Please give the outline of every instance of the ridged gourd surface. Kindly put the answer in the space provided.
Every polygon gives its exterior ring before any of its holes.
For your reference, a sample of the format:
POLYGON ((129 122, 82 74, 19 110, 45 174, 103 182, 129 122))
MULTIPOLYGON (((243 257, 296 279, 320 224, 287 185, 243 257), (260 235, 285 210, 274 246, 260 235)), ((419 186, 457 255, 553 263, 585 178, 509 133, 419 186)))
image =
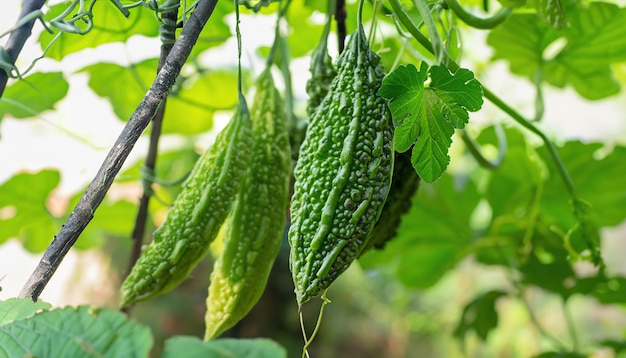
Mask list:
POLYGON ((395 156, 392 183, 388 196, 378 221, 375 226, 361 255, 372 249, 383 249, 387 242, 396 236, 402 222, 402 217, 410 210, 412 203, 412 199, 419 188, 420 178, 415 171, 411 162, 411 151, 406 151, 402 153, 395 152, 395 156))
POLYGON ((249 163, 252 140, 252 125, 245 101, 242 96, 233 118, 217 137, 215 142, 198 160, 162 224, 154 233, 154 239, 137 261, 121 288, 122 296, 121 303, 122 307, 157 296, 172 289, 185 279, 206 253, 210 244, 215 238, 230 210, 236 196, 249 163))
POLYGON ((393 166, 393 128, 389 110, 384 100, 377 92, 384 76, 379 57, 368 48, 363 28, 359 25, 337 62, 337 74, 327 95, 311 119, 294 172, 295 179, 294 192, 291 205, 291 227, 289 233, 291 252, 290 265, 295 286, 297 301, 303 303, 314 297, 330 285, 354 260, 363 248, 384 204, 390 185, 393 166))
POLYGON ((280 249, 286 220, 291 166, 291 157, 286 118, 285 105, 275 87, 270 70, 266 69, 260 76, 257 82, 257 90, 251 113, 255 142, 253 146, 252 158, 238 197, 237 203, 227 225, 224 249, 214 266, 207 302, 206 329, 205 339, 213 339, 235 324, 248 313, 262 295, 273 263, 280 249))

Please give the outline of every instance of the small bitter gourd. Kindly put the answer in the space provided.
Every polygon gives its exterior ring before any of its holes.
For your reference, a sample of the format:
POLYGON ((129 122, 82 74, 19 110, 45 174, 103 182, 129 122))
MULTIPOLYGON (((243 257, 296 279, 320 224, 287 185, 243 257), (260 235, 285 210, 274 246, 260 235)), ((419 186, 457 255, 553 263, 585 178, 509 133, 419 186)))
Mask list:
POLYGON ((157 296, 172 289, 185 279, 206 253, 210 244, 216 237, 232 206, 249 163, 252 143, 252 126, 248 109, 244 97, 240 96, 238 105, 230 122, 218 135, 215 142, 198 160, 162 224, 154 233, 154 239, 140 257, 121 287, 121 303, 122 307, 157 296))
POLYGON ((208 292, 205 339, 213 339, 235 324, 248 313, 260 298, 264 290, 273 263, 278 254, 281 245, 286 218, 286 211, 288 202, 291 159, 285 105, 275 87, 269 66, 257 79, 257 90, 251 112, 254 141, 252 158, 235 206, 227 224, 224 249, 215 263, 208 292))
POLYGON ((331 18, 329 17, 324 29, 321 39, 317 46, 314 50, 311 57, 311 62, 309 70, 311 75, 306 84, 306 91, 309 97, 307 105, 307 114, 310 119, 328 92, 331 84, 337 73, 336 69, 328 52, 327 41, 330 28, 330 22, 331 18))
POLYGON ((411 162, 411 151, 408 150, 402 153, 396 152, 395 156, 392 183, 384 206, 379 219, 376 224, 368 240, 366 245, 362 251, 361 255, 372 249, 383 249, 387 242, 395 237, 400 226, 403 215, 407 213, 411 207, 411 201, 419 186, 420 178, 416 172, 411 162))
POLYGON ((291 224, 289 235, 291 249, 290 264, 298 303, 302 304, 326 289, 354 260, 360 253, 379 216, 389 190, 393 167, 393 128, 389 110, 384 100, 377 92, 384 76, 379 56, 369 49, 363 27, 359 25, 337 62, 337 75, 332 82, 329 92, 311 119, 294 172, 295 181, 291 207, 291 224))

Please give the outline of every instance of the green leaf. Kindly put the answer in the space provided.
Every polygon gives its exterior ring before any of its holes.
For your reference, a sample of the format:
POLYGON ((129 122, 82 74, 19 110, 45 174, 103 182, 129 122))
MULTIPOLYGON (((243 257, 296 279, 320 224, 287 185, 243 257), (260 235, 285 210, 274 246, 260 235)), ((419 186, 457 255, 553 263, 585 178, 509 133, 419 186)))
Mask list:
POLYGON ((16 321, 28 318, 34 315, 37 311, 51 309, 51 305, 40 300, 38 302, 34 302, 30 299, 20 298, 12 298, 5 301, 0 301, 0 327, 16 321))
POLYGON ((62 352, 63 357, 93 357, 97 356, 116 357, 147 357, 153 340, 149 329, 129 320, 121 313, 103 309, 95 309, 82 306, 77 308, 67 308, 44 311, 26 319, 18 320, 0 327, 0 348, 7 356, 14 357, 24 356, 49 357, 58 355, 62 352))
POLYGON ((494 58, 509 60, 511 72, 533 79, 538 69, 542 68, 543 79, 549 83, 560 88, 571 84, 577 92, 585 98, 593 100, 607 97, 619 92, 619 86, 613 76, 610 64, 626 61, 626 29, 623 25, 626 20, 626 8, 620 8, 616 5, 602 2, 593 2, 587 7, 581 5, 571 7, 566 13, 569 25, 559 30, 550 28, 533 14, 514 14, 500 26, 490 32, 487 42, 495 49, 494 58), (554 55, 544 54, 545 50, 558 38, 562 38, 567 43, 554 55))
POLYGON ((393 267, 400 282, 409 287, 424 289, 434 285, 461 259, 469 252, 473 232, 470 226, 470 219, 480 199, 480 195, 473 183, 445 174, 434 184, 421 184, 410 211, 404 216, 396 238, 390 241, 382 251, 373 250, 363 256, 360 261, 364 268, 370 268, 382 265, 393 267))
POLYGON ((215 358, 237 358, 241 357, 250 358, 286 358, 287 354, 286 350, 276 343, 267 339, 219 339, 205 342, 195 337, 183 336, 177 336, 166 340, 163 358, 194 358, 198 357, 215 358))
MULTIPOLYGON (((168 98, 163 126, 163 133, 193 134, 207 131, 213 126, 213 115, 216 110, 223 110, 232 108, 237 103, 237 76, 235 70, 223 71, 207 71, 202 73, 200 77, 187 80, 172 91, 168 98)), ((89 85, 99 96, 107 98, 110 102, 116 115, 123 120, 128 120, 144 96, 156 75, 157 59, 150 59, 134 65, 130 69, 126 67, 108 63, 101 63, 86 67, 83 71, 87 72, 90 76, 89 85)))
POLYGON ((411 64, 397 68, 385 78, 379 92, 388 102, 396 128, 394 140, 395 149, 400 152, 407 151, 413 144, 412 163, 417 172, 426 182, 434 182, 447 168, 450 159, 448 154, 455 128, 463 128, 469 119, 467 111, 477 111, 482 105, 482 88, 479 82, 475 80, 472 72, 466 69, 460 69, 452 75, 445 67, 437 66, 430 68, 431 84, 425 89, 423 84, 426 79, 426 67, 423 62, 420 72, 411 64))
POLYGON ((60 221, 49 212, 46 203, 51 191, 59 185, 60 177, 59 171, 54 170, 44 170, 37 173, 21 173, 14 176, 0 186, 0 228, 0 243, 10 238, 17 238, 21 239, 25 248, 32 252, 43 252, 52 240, 60 225, 60 221))
POLYGON ((591 250, 592 257, 595 261, 599 260, 599 239, 598 228, 604 226, 613 226, 622 222, 626 216, 626 187, 622 184, 623 178, 622 164, 626 158, 626 147, 616 146, 611 153, 599 160, 594 158, 597 151, 602 148, 601 144, 595 143, 585 144, 578 141, 572 141, 557 149, 577 188, 578 199, 574 202, 566 200, 568 194, 561 181, 553 164, 543 149, 540 153, 549 170, 550 176, 545 184, 543 196, 541 202, 541 212, 547 222, 559 228, 561 232, 566 233, 570 232, 570 240, 574 250, 579 253, 587 249, 591 250))
MULTIPOLYGON (((51 46, 45 56, 60 61, 69 54, 88 48, 94 48, 103 44, 115 42, 124 42, 134 35, 142 35, 150 37, 158 36, 159 21, 155 17, 152 11, 142 6, 131 10, 130 16, 126 18, 111 1, 99 1, 94 3, 93 14, 93 28, 89 33, 82 35, 67 33, 62 33, 58 39, 51 46)), ((61 14, 67 7, 69 3, 63 2, 51 7, 44 20, 48 21, 61 14)), ((52 34, 42 30, 39 40, 43 51, 58 33, 52 34)))
MULTIPOLYGON (((492 172, 485 196, 492 210, 492 216, 495 218, 499 216, 509 215, 513 217, 519 217, 527 214, 543 180, 541 173, 542 163, 537 159, 533 149, 527 146, 522 134, 517 129, 511 128, 505 131, 508 147, 506 155, 499 169, 492 172)), ((478 139, 479 143, 490 143, 496 146, 495 130, 491 127, 482 132, 478 139)))
POLYGON ((383 79, 383 83, 379 90, 379 94, 387 100, 392 113, 393 120, 396 127, 394 138, 394 144, 396 151, 403 152, 410 148, 416 140, 419 134, 419 125, 418 116, 423 112, 422 107, 424 104, 424 82, 427 76, 424 66, 418 72, 414 65, 410 64, 406 66, 399 66, 392 72, 383 79))
POLYGON ((489 32, 487 39, 487 43, 494 48, 494 59, 503 59, 509 62, 511 72, 532 79, 543 60, 542 58, 544 50, 554 41, 559 37, 559 33, 547 27, 545 23, 538 21, 537 16, 533 14, 516 14, 511 15, 504 23, 489 32))
POLYGON ((497 327, 498 321, 498 314, 495 308, 496 301, 507 294, 501 291, 490 291, 478 296, 468 304, 464 308, 460 321, 454 332, 454 336, 463 340, 465 336, 468 332, 473 331, 485 342, 490 331, 497 327))
POLYGON ((0 98, 0 120, 7 114, 17 118, 25 118, 37 116, 42 112, 49 109, 53 109, 55 104, 60 100, 64 98, 68 91, 69 86, 61 72, 51 72, 49 73, 35 73, 23 79, 15 82, 6 88, 2 98, 0 98))

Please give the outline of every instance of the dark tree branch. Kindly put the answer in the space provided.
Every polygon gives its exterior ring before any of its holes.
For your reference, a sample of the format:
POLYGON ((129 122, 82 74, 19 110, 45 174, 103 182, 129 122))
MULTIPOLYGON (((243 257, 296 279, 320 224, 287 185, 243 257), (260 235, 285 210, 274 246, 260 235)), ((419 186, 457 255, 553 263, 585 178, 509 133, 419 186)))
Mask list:
POLYGON ((347 13, 345 5, 345 0, 336 0, 336 6, 334 14, 335 20, 337 24, 337 31, 338 47, 339 53, 342 53, 345 45, 345 39, 347 35, 346 25, 345 21, 347 16, 347 13))
MULTIPOLYGON (((25 43, 31 35, 33 26, 35 22, 35 18, 11 32, 4 48, 9 55, 11 62, 14 64, 25 43)), ((45 4, 46 0, 24 0, 23 8, 18 18, 18 22, 20 20, 30 13, 41 9, 41 7, 45 4)), ((8 80, 8 74, 2 69, 0 69, 0 98, 2 97, 8 80)))
MULTIPOLYGON (((149 204, 152 193, 151 185, 153 184, 152 178, 142 178, 143 188, 144 191, 140 200, 132 236, 133 243, 125 276, 127 276, 140 255, 148 217, 148 212, 149 204)), ((147 172, 155 176, 155 169, 158 151, 158 146, 167 98, 165 98, 152 121, 149 146, 144 166, 147 172)), ((159 61, 157 69, 157 73, 161 70, 165 63, 168 56, 172 49, 175 38, 176 23, 178 15, 178 8, 176 10, 162 14, 162 19, 161 32, 166 38, 162 39, 162 42, 159 61)))
POLYGON ((118 172, 141 134, 156 113, 161 103, 172 88, 200 33, 217 4, 217 0, 202 0, 188 20, 165 63, 152 85, 130 119, 105 159, 100 169, 63 226, 46 251, 35 270, 21 291, 19 297, 24 298, 28 297, 36 301, 65 256, 93 216, 96 209, 100 204, 118 172))

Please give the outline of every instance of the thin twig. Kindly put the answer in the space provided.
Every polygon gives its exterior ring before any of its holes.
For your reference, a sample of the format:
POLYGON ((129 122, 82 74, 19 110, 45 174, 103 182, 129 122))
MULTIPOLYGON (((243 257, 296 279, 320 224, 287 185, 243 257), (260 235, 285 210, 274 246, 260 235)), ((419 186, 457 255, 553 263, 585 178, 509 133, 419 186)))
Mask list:
MULTIPOLYGON (((36 19, 32 20, 27 22, 12 32, 11 33, 4 48, 9 55, 10 61, 14 64, 25 43, 31 35, 33 26, 36 19)), ((23 8, 18 18, 18 22, 27 15, 42 8, 46 1, 47 0, 24 0, 23 8)), ((0 69, 0 98, 2 97, 8 80, 8 73, 4 70, 0 69)))
POLYGON ((19 297, 24 298, 28 297, 36 301, 65 256, 93 216, 96 209, 100 204, 118 172, 141 134, 156 113, 160 104, 172 88, 200 33, 217 4, 217 0, 199 1, 197 8, 189 18, 165 63, 152 85, 130 119, 105 159, 100 169, 63 226, 46 251, 35 270, 21 291, 19 297))
MULTIPOLYGON (((135 221, 132 237, 133 243, 125 276, 127 276, 140 255, 147 221, 149 204, 152 193, 151 187, 154 182, 156 161, 158 152, 158 146, 167 98, 165 98, 152 121, 149 146, 144 166, 146 170, 151 176, 142 176, 143 191, 135 221)), ((165 35, 171 35, 171 37, 163 41, 161 46, 159 62, 157 68, 157 74, 162 68, 172 49, 175 39, 175 31, 161 31, 165 35)), ((178 7, 174 11, 162 13, 163 26, 173 26, 175 30, 178 13, 178 7)))

